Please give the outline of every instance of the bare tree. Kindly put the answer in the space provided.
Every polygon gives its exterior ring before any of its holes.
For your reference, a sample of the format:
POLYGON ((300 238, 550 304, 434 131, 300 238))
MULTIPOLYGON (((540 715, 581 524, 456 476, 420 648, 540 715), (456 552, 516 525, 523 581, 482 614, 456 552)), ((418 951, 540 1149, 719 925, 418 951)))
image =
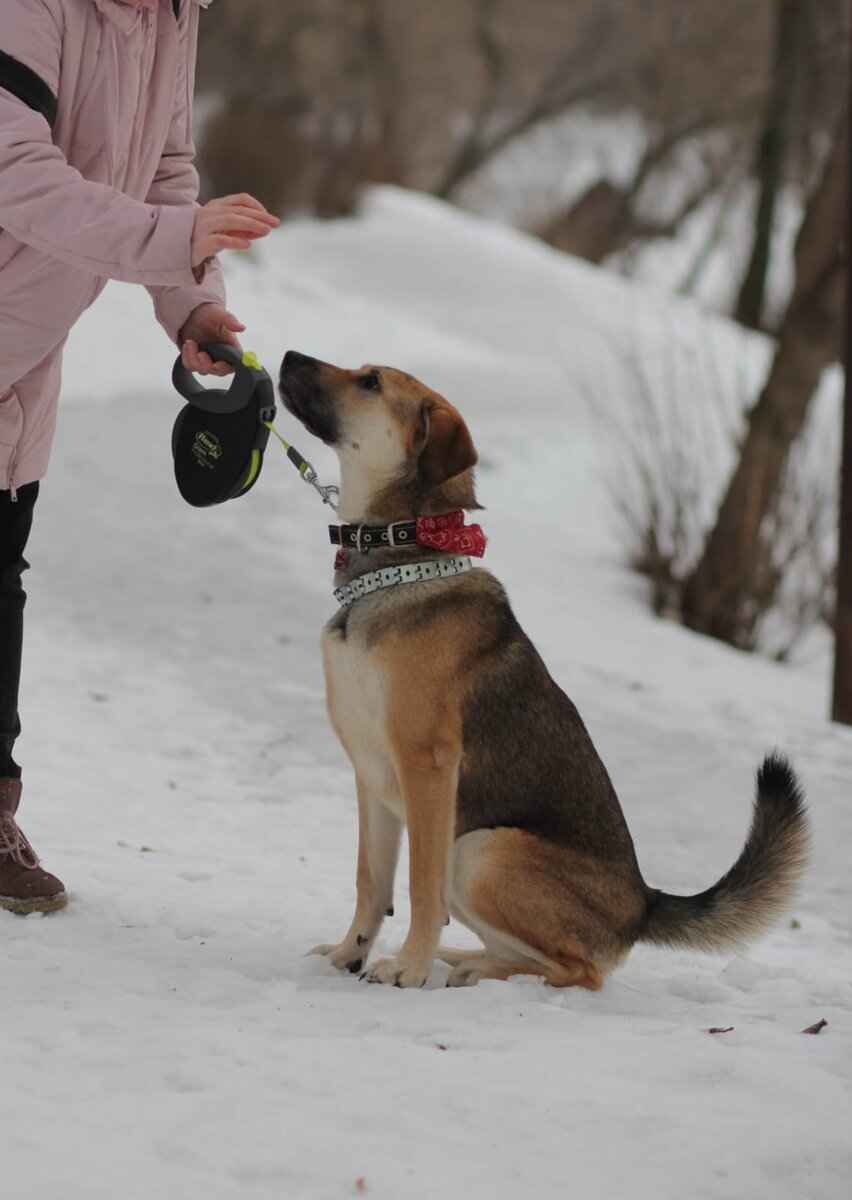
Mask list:
POLYGON ((538 232, 545 241, 559 249, 597 263, 637 242, 675 236, 684 221, 712 195, 722 188, 726 177, 737 170, 737 153, 730 147, 724 156, 709 150, 704 156, 704 174, 688 186, 677 204, 667 212, 648 212, 642 207, 643 191, 654 173, 670 167, 679 148, 717 126, 722 119, 716 110, 685 119, 675 119, 651 137, 629 181, 621 186, 608 179, 599 180, 583 193, 566 211, 551 217, 538 232))
MULTIPOLYGON (((832 719, 852 725, 852 202, 852 146, 848 146, 848 181, 846 266, 846 384, 841 459, 841 480, 839 522, 839 550, 837 576, 836 636, 832 710, 832 719)), ((849 96, 850 120, 846 138, 852 136, 852 87, 849 96)), ((852 71, 852 42, 849 61, 852 71)))
POLYGON ((450 197, 463 182, 521 136, 570 107, 605 93, 614 81, 613 72, 589 75, 588 64, 598 58, 611 22, 611 15, 602 7, 594 16, 578 44, 573 43, 560 53, 542 76, 534 93, 507 115, 500 112, 500 102, 508 100, 501 85, 506 83, 510 58, 507 47, 502 46, 493 29, 499 0, 478 0, 477 43, 485 67, 482 94, 469 123, 468 132, 451 159, 435 189, 436 196, 450 197))
POLYGON ((790 119, 795 87, 798 55, 797 49, 806 33, 809 19, 808 0, 775 0, 776 18, 776 46, 774 71, 763 131, 758 144, 755 174, 759 189, 751 252, 734 311, 735 318, 742 324, 756 329, 761 327, 771 240, 779 191, 784 181, 785 157, 790 134, 790 119))
POLYGON ((766 385, 750 416, 740 457, 698 564, 684 587, 682 603, 684 621, 691 627, 737 645, 747 645, 760 611, 754 596, 765 597, 772 571, 771 549, 761 537, 762 526, 775 501, 788 453, 801 428, 823 368, 839 356, 843 298, 842 239, 846 217, 846 168, 848 121, 845 113, 835 132, 822 176, 808 203, 795 248, 796 280, 793 295, 779 332, 778 347, 766 385))

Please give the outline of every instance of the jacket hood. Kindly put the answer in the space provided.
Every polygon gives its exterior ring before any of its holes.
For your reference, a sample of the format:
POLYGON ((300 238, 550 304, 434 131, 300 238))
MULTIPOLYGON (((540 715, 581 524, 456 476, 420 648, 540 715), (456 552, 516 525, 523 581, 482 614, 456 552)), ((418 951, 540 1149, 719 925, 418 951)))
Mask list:
MULTIPOLYGON (((107 18, 126 32, 132 30, 142 17, 140 8, 123 4, 118 0, 91 0, 95 7, 107 18)), ((181 0, 181 4, 194 3, 203 8, 207 8, 213 0, 181 0)))

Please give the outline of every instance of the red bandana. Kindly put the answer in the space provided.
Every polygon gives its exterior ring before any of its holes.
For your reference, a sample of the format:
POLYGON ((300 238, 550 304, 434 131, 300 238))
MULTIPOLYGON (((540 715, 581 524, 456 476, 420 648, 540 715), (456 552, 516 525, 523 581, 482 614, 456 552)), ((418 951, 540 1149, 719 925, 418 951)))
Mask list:
POLYGON ((465 526, 463 510, 457 510, 434 517, 416 517, 416 545, 478 557, 483 557, 486 545, 486 539, 481 527, 477 524, 465 526))
MULTIPOLYGON (((462 509, 433 517, 417 517, 415 521, 406 523, 415 526, 415 542, 395 543, 398 547, 417 545, 482 558, 486 545, 486 538, 479 524, 465 525, 462 509)), ((344 570, 348 562, 348 550, 341 545, 337 551, 334 564, 334 570, 344 570)))

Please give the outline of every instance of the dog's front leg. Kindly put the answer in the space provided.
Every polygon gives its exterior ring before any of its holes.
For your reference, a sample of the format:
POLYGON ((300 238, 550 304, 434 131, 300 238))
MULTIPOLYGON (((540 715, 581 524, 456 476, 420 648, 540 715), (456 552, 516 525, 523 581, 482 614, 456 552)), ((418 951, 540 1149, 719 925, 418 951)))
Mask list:
POLYGON ((402 987, 422 987, 428 977, 447 915, 445 889, 455 821, 455 803, 460 752, 444 743, 404 755, 396 767, 405 804, 409 836, 411 922, 406 939, 397 956, 373 962, 364 977, 371 982, 390 983, 402 987))
POLYGON ((320 944, 308 953, 327 956, 335 967, 355 973, 360 971, 367 958, 385 916, 392 913, 393 887, 402 827, 398 817, 374 798, 356 773, 356 786, 359 816, 359 840, 356 882, 357 896, 355 913, 348 931, 340 944, 320 944))

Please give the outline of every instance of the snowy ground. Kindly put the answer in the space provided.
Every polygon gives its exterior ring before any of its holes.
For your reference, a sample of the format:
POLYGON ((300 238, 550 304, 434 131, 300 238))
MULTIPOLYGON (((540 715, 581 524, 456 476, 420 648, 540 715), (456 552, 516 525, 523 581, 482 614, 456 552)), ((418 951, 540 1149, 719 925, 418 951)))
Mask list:
MULTIPOLYGON (((250 327, 246 342, 273 368, 288 347, 350 365, 382 360, 418 373, 462 408, 479 443, 488 565, 506 583, 520 619, 585 718, 621 795, 647 881, 674 891, 696 892, 714 881, 738 854, 748 825, 753 768, 773 745, 793 757, 812 805, 814 864, 794 913, 746 957, 729 960, 639 948, 599 994, 552 990, 531 979, 446 991, 440 966, 422 993, 366 986, 303 952, 344 932, 353 906, 356 819, 350 770, 325 720, 317 634, 333 607, 324 511, 272 444, 260 485, 244 500, 200 513, 183 506, 170 476, 170 350, 149 317, 145 294, 114 286, 76 332, 68 353, 63 417, 31 544, 24 718, 25 830, 73 893, 68 910, 52 918, 0 916, 0 1194, 46 1200, 335 1199, 364 1193, 385 1200, 582 1196, 597 1200, 838 1200, 849 1195, 852 962, 848 849, 852 841, 852 732, 826 722, 828 679, 824 655, 788 668, 732 651, 647 615, 639 583, 623 569, 601 478, 608 451, 587 397, 616 406, 625 387, 618 345, 639 346, 650 373, 668 343, 682 348, 685 384, 708 403, 707 371, 734 390, 760 370, 761 352, 720 322, 431 202, 383 189, 357 221, 289 226, 230 272, 232 306, 250 327), (799 1032, 821 1017, 829 1024, 818 1038, 799 1032)), ((401 943, 407 920, 403 862, 396 917, 385 925, 379 953, 401 943)), ((278 424, 330 479, 333 460, 284 418, 278 424)), ((449 944, 471 941, 453 925, 449 944)))

